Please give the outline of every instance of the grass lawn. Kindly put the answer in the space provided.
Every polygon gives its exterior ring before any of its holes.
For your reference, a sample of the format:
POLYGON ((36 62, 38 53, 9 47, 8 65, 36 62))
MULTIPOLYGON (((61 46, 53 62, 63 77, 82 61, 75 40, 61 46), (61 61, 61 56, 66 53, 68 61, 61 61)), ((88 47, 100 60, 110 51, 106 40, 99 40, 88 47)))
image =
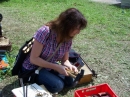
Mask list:
POLYGON ((83 87, 87 87, 91 85, 96 85, 102 83, 108 83, 116 93, 120 97, 130 97, 130 41, 130 9, 123 9, 113 5, 102 4, 100 3, 95 3, 88 0, 0 0, 0 13, 2 13, 4 18, 3 19, 2 24, 4 32, 3 35, 9 38, 12 43, 12 50, 8 56, 10 66, 10 70, 6 74, 0 73, 0 79, 6 79, 0 83, 0 88, 4 88, 3 94, 7 96, 3 97, 12 97, 10 92, 12 88, 17 87, 17 84, 12 84, 15 78, 11 77, 10 71, 13 65, 14 59, 17 54, 18 50, 24 42, 30 38, 36 31, 36 30, 47 22, 57 17, 59 13, 68 8, 73 7, 78 8, 84 15, 88 21, 88 26, 86 29, 82 30, 80 34, 74 39, 72 48, 76 50, 89 65, 94 70, 98 73, 98 77, 93 79, 93 83, 88 83, 74 89, 70 89, 66 95, 59 94, 58 97, 73 97, 75 89, 78 89, 83 87))

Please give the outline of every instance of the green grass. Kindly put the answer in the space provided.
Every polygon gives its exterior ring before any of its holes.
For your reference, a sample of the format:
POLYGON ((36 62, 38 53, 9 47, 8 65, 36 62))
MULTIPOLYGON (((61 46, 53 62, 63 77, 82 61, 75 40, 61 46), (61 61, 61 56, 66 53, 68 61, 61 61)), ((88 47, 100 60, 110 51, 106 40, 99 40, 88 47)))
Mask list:
MULTIPOLYGON (((130 69, 130 32, 129 34, 130 26, 130 9, 123 9, 116 6, 112 5, 97 3, 92 2, 88 0, 10 0, 6 1, 0 2, 0 13, 2 13, 4 17, 2 23, 3 29, 5 33, 2 34, 9 38, 12 43, 12 50, 8 56, 10 67, 10 68, 12 68, 14 61, 15 57, 17 54, 18 50, 24 42, 30 38, 36 31, 36 30, 47 22, 56 18, 59 14, 59 13, 68 8, 73 7, 78 8, 84 15, 88 21, 88 25, 86 29, 82 30, 80 34, 74 39, 72 48, 73 47, 77 52, 79 52, 83 58, 89 65, 92 68, 99 74, 97 79, 94 79, 94 84, 97 84, 106 82, 110 84, 110 85, 119 96, 120 97, 129 97, 130 77, 129 71, 130 69)), ((10 73, 10 69, 7 73, 3 74, 4 73, 0 73, 0 78, 6 78, 6 77, 11 75, 10 73)), ((72 97, 74 90, 73 88, 71 91, 67 93, 64 97, 72 97)), ((88 87, 87 83, 84 87, 88 87)), ((58 95, 61 96, 63 95, 58 95)))

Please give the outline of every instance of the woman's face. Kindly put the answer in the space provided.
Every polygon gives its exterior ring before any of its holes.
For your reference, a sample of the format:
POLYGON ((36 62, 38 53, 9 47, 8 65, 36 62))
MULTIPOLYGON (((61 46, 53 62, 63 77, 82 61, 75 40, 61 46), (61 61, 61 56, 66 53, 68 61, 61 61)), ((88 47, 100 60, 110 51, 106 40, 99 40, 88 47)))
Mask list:
POLYGON ((72 38, 78 34, 80 33, 80 29, 78 28, 76 29, 71 32, 70 33, 70 37, 72 37, 72 38))

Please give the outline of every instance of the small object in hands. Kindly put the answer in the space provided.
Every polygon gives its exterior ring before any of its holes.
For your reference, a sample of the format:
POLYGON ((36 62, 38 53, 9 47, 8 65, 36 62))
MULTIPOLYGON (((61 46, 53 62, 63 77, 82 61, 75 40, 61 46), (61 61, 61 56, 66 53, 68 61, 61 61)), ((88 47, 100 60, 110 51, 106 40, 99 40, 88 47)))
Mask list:
POLYGON ((69 75, 70 76, 74 78, 76 78, 77 73, 74 72, 68 69, 66 69, 66 70, 69 75))
POLYGON ((75 78, 73 85, 73 87, 75 87, 83 76, 84 74, 84 70, 82 68, 81 71, 79 73, 75 74, 72 73, 76 73, 66 68, 66 70, 69 75, 70 76, 74 78, 75 78))

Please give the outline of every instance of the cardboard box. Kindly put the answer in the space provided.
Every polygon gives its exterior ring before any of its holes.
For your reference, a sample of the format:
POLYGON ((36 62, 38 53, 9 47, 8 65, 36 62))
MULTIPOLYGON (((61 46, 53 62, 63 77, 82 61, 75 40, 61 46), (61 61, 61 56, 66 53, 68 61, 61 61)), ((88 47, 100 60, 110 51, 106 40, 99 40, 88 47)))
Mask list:
POLYGON ((86 66, 86 65, 85 63, 83 67, 80 68, 84 70, 84 75, 81 79, 78 84, 80 84, 87 83, 92 81, 92 73, 90 69, 86 66))

